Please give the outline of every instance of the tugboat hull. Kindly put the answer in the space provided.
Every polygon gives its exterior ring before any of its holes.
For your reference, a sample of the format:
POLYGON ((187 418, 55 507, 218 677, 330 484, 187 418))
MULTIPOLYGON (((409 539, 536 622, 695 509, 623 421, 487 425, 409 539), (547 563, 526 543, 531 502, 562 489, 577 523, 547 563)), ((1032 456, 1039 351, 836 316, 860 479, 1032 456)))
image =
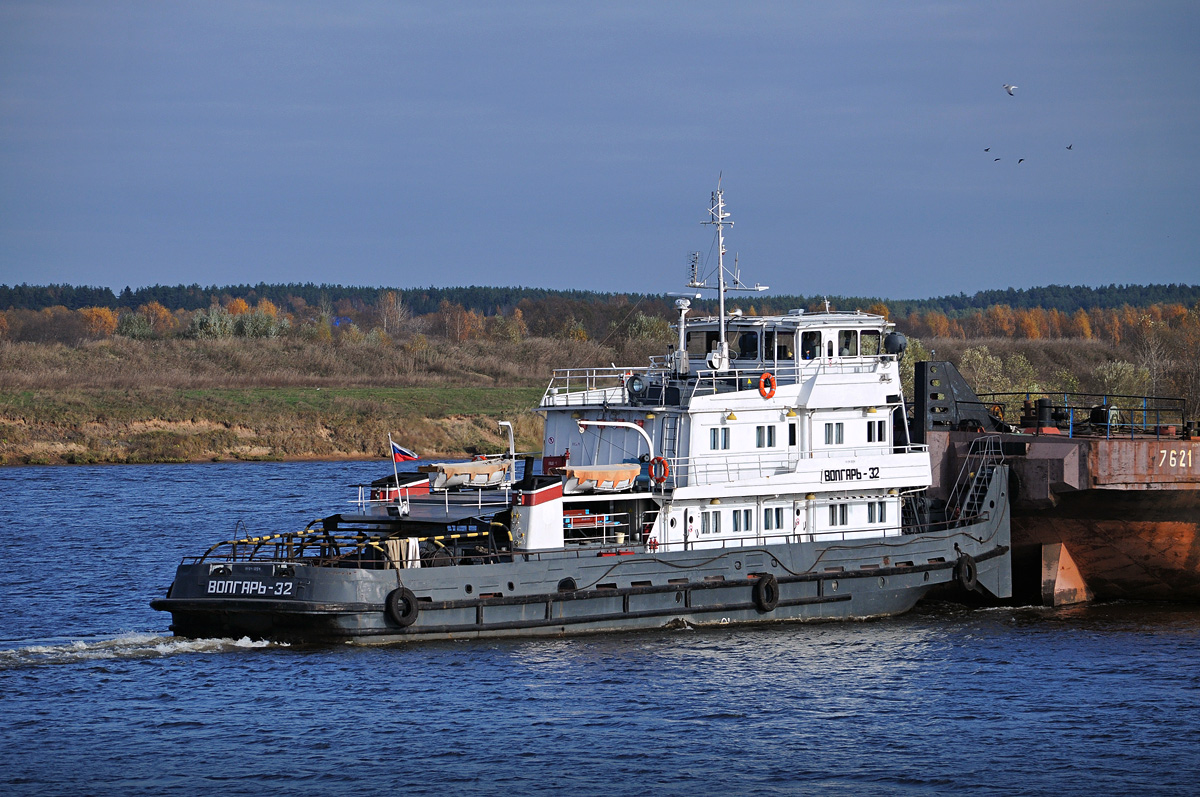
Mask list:
POLYGON ((200 562, 180 565, 169 597, 152 602, 152 607, 173 613, 172 632, 185 637, 249 637, 289 641, 378 643, 511 636, 551 636, 656 628, 681 624, 694 626, 857 619, 897 615, 910 610, 931 587, 950 584, 1002 598, 1010 595, 1009 522, 1002 470, 988 492, 994 509, 980 523, 948 530, 868 541, 811 542, 651 553, 643 550, 516 552, 505 562, 464 566, 376 569, 311 566, 302 563, 200 562))

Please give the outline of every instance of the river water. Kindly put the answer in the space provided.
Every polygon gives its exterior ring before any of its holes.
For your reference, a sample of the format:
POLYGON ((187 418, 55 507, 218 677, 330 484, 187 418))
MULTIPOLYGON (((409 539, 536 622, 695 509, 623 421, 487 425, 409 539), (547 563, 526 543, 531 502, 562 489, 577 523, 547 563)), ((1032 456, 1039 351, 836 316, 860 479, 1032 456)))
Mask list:
POLYGON ((387 473, 387 464, 354 462, 121 466, 0 469, 0 511, 4 540, 0 585, 0 794, 428 795, 857 794, 1196 794, 1200 783, 1200 607, 1126 603, 1053 610, 1034 608, 969 610, 947 604, 925 604, 907 616, 882 621, 709 631, 679 630, 566 639, 446 643, 375 648, 286 646, 239 640, 176 641, 167 630, 170 616, 150 610, 148 601, 164 593, 180 558, 236 533, 260 534, 290 528, 346 507, 358 484, 387 473))

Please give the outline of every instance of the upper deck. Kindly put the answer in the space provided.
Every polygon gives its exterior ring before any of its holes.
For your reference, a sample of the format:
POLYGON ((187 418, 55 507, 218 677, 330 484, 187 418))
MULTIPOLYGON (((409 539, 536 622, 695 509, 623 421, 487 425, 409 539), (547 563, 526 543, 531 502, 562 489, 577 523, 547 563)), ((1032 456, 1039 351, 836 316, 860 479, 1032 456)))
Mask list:
MULTIPOLYGON (((719 318, 705 318, 687 323, 683 338, 684 350, 674 347, 663 357, 652 358, 648 367, 557 369, 541 401, 541 408, 601 406, 690 406, 695 398, 755 389, 766 372, 778 387, 799 385, 819 375, 867 375, 890 384, 903 340, 888 339, 892 326, 881 316, 863 313, 807 313, 797 310, 784 316, 744 317, 736 315, 726 321, 725 334, 731 359, 714 367, 714 352, 718 352, 721 332, 719 318)), ((879 404, 875 391, 861 398, 864 405, 879 404)), ((895 382, 886 393, 899 395, 899 385, 895 382)))

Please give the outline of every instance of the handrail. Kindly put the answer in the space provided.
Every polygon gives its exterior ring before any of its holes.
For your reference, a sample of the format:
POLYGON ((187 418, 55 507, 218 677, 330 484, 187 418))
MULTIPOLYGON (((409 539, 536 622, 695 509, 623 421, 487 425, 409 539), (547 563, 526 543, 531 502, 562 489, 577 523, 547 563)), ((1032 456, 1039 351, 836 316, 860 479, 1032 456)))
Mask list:
POLYGON ((1052 422, 1057 426, 1064 423, 1070 437, 1088 428, 1102 428, 1107 437, 1112 437, 1114 430, 1123 435, 1126 431, 1131 437, 1138 433, 1162 437, 1164 428, 1176 424, 1181 431, 1188 423, 1185 398, 1175 397, 1129 394, 1062 392, 994 392, 979 395, 979 402, 957 402, 964 405, 984 407, 995 417, 1007 423, 1015 423, 1017 419, 1016 409, 1024 410, 1026 402, 1032 403, 1042 399, 1049 399, 1052 422), (1096 409, 1104 420, 1098 422, 1094 420, 1096 409))
POLYGON ((539 406, 580 406, 605 403, 623 403, 627 398, 625 384, 627 379, 637 374, 648 382, 647 398, 656 393, 660 404, 664 404, 667 385, 687 389, 685 401, 696 395, 705 395, 753 388, 764 371, 769 371, 780 385, 799 384, 817 374, 875 373, 881 370, 880 366, 893 360, 895 355, 879 354, 851 358, 817 359, 795 363, 758 362, 722 371, 703 368, 692 371, 686 380, 678 379, 666 364, 652 363, 651 367, 631 368, 605 367, 593 368, 555 369, 539 406))

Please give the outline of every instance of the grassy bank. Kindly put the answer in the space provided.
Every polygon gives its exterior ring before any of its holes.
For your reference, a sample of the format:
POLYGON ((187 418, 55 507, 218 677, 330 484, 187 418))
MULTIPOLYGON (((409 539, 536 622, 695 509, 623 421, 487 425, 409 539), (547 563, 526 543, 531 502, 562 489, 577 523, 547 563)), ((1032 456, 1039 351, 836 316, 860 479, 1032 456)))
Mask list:
POLYGON ((508 442, 495 422, 502 419, 515 423, 518 450, 540 449, 541 418, 528 412, 541 397, 541 387, 504 388, 459 386, 451 388, 407 387, 160 388, 126 389, 89 388, 0 390, 0 464, 172 462, 237 459, 365 458, 386 456, 387 435, 425 456, 450 457, 505 450, 508 442))

